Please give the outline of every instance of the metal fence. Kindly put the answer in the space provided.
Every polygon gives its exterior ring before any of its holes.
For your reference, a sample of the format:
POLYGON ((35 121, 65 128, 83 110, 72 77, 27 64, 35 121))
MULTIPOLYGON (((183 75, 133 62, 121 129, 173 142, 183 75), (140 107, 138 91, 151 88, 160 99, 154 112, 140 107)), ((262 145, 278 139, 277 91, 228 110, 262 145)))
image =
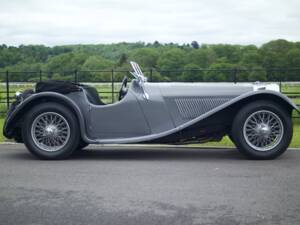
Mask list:
MULTIPOLYGON (((103 99, 107 102, 113 102, 117 99, 120 83, 124 75, 131 77, 128 70, 115 70, 111 70, 69 71, 56 72, 42 71, 5 71, 0 72, 0 116, 4 116, 11 103, 14 101, 16 91, 21 91, 29 88, 33 88, 34 84, 39 81, 52 79, 61 80, 66 80, 78 83, 90 83, 99 87, 97 89, 103 99)), ((148 82, 217 82, 231 82, 235 83, 256 82, 255 79, 250 79, 244 74, 255 72, 259 73, 262 72, 266 75, 265 78, 268 82, 275 82, 279 84, 281 92, 290 97, 299 107, 300 103, 300 69, 274 69, 268 70, 246 69, 188 69, 166 70, 160 70, 152 68, 143 71, 148 78, 148 82), (287 74, 292 75, 292 82, 287 75, 284 80, 276 78, 287 74), (202 77, 204 73, 206 76, 202 77)), ((295 117, 299 118, 296 114, 295 117)))

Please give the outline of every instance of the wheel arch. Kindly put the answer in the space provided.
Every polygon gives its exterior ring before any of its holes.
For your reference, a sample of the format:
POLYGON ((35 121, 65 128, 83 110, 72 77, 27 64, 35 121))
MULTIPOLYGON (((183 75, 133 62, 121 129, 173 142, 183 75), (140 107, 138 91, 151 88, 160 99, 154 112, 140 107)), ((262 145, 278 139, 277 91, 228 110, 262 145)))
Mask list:
POLYGON ((238 105, 247 104, 251 102, 261 100, 265 100, 273 102, 280 106, 289 113, 290 113, 294 110, 297 110, 295 111, 300 112, 297 106, 288 98, 284 95, 280 94, 269 93, 269 92, 266 93, 262 92, 264 93, 259 93, 252 95, 246 97, 242 99, 236 103, 238 105))
POLYGON ((54 102, 63 105, 72 111, 76 117, 80 127, 81 132, 80 133, 83 139, 85 135, 84 131, 85 129, 85 123, 80 109, 74 101, 67 97, 61 94, 52 92, 42 92, 44 93, 35 94, 29 97, 16 108, 8 117, 5 122, 3 131, 4 135, 8 138, 15 138, 14 136, 20 134, 20 130, 22 125, 22 119, 31 108, 39 104, 47 102, 54 102))
POLYGON ((211 115, 219 115, 228 123, 226 124, 231 124, 237 113, 246 105, 256 101, 260 101, 263 100, 272 102, 277 105, 278 105, 291 116, 292 115, 292 111, 295 110, 299 113, 299 109, 298 108, 289 98, 284 95, 283 94, 271 91, 264 91, 260 92, 253 92, 249 94, 243 95, 238 97, 231 102, 224 106, 219 110, 218 110, 213 114, 211 115), (226 113, 226 117, 222 116, 226 113))
POLYGON ((272 102, 282 107, 287 113, 291 114, 293 110, 295 110, 299 113, 300 112, 298 108, 289 98, 284 95, 280 93, 272 92, 262 92, 258 93, 253 93, 250 95, 244 96, 227 107, 232 108, 236 110, 239 110, 244 106, 255 101, 265 100, 268 101, 272 102))

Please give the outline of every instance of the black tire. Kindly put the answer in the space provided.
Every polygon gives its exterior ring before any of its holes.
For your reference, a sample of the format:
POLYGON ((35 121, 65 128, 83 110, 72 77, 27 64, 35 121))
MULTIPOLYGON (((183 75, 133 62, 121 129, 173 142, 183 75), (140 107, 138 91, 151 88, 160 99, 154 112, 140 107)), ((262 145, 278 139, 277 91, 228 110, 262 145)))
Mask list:
POLYGON ((237 147, 239 151, 247 157, 251 159, 263 159, 261 160, 273 159, 279 156, 284 153, 287 149, 291 141, 293 133, 293 127, 292 123, 291 116, 283 107, 274 102, 270 101, 262 100, 252 102, 242 108, 237 114, 234 119, 231 132, 232 138, 237 147), (274 114, 281 120, 283 128, 282 129, 283 132, 282 137, 273 147, 264 151, 258 150, 254 148, 249 144, 248 144, 243 131, 244 125, 249 117, 254 113, 261 111, 265 111, 270 112, 274 114))
POLYGON ((230 140, 234 145, 235 143, 235 142, 231 133, 230 131, 227 135, 230 140))
POLYGON ((22 134, 21 135, 21 130, 19 127, 16 131, 16 133, 14 137, 15 142, 19 143, 23 143, 22 134))
POLYGON ((24 122, 22 129, 22 138, 26 147, 32 154, 41 159, 53 160, 62 159, 68 158, 79 145, 80 136, 79 127, 77 119, 73 113, 66 107, 60 104, 52 102, 48 102, 44 103, 38 105, 33 108, 25 115, 24 122), (46 151, 39 147, 35 142, 32 134, 31 133, 31 129, 33 125, 36 118, 41 115, 45 113, 52 113, 52 112, 57 114, 62 117, 66 120, 69 127, 69 138, 65 143, 62 148, 54 151, 46 151))

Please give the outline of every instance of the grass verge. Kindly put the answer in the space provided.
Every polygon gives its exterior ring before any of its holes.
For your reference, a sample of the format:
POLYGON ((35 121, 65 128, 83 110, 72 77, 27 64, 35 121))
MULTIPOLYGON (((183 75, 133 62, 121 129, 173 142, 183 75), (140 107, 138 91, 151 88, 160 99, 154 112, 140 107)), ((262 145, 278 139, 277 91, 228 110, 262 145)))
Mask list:
POLYGON ((5 139, 3 135, 2 129, 3 131, 4 118, 0 118, 0 127, 1 131, 0 136, 0 142, 3 142, 5 139))

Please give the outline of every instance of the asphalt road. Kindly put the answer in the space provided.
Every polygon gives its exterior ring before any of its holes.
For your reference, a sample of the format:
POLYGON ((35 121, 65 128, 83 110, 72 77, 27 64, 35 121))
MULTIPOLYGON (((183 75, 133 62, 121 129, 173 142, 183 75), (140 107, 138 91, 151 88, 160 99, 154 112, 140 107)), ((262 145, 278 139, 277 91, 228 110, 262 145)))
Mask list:
POLYGON ((277 160, 269 161, 255 161, 245 160, 236 150, 220 149, 163 148, 129 147, 108 147, 94 146, 85 151, 76 153, 71 159, 63 161, 41 161, 34 158, 26 151, 23 145, 10 145, 2 144, 0 148, 0 224, 10 225, 45 224, 54 225, 73 224, 129 225, 168 224, 172 225, 181 224, 229 225, 242 224, 268 224, 272 225, 281 224, 287 225, 300 224, 300 150, 290 150, 277 160))

